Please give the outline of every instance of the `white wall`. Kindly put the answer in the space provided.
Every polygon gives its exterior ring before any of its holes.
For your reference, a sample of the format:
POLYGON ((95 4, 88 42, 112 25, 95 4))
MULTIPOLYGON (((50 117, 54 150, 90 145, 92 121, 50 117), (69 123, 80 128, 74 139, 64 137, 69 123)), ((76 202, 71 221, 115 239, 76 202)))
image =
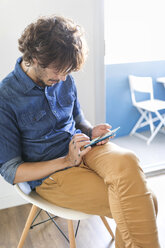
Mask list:
MULTIPOLYGON (((0 52, 1 56, 0 65, 0 80, 13 69, 16 59, 20 54, 17 48, 17 41, 26 25, 40 16, 54 13, 72 18, 73 19, 83 26, 86 31, 86 36, 89 47, 89 57, 82 71, 76 73, 75 77, 77 80, 77 85, 81 104, 88 119, 93 123, 100 121, 104 121, 104 108, 100 116, 96 118, 95 103, 96 102, 95 87, 99 76, 104 82, 104 78, 100 77, 103 72, 103 56, 102 52, 103 42, 103 28, 100 28, 100 22, 103 26, 102 16, 97 13, 102 10, 103 2, 98 0, 46 0, 31 0, 27 1, 23 0, 6 1, 0 0, 1 9, 0 22, 0 52), (100 68, 96 70, 96 63, 98 60, 100 64, 100 68)), ((99 100, 103 109, 103 106, 101 100, 97 99, 97 103, 99 100)), ((102 82, 98 83, 102 85, 102 82)))
POLYGON ((165 0, 117 0, 113 1, 105 0, 105 4, 106 6, 105 10, 106 26, 105 34, 106 42, 106 58, 105 60, 106 64, 113 64, 135 62, 152 61, 161 60, 165 60, 165 34, 164 30, 165 24, 165 17, 164 13, 165 5, 165 0))
MULTIPOLYGON (((105 100, 104 87, 105 89, 104 80, 104 44, 103 11, 103 1, 97 0, 27 0, 29 1, 21 0, 16 0, 12 1, 6 0, 0 0, 1 15, 0 16, 0 53, 1 57, 0 62, 0 80, 8 74, 14 67, 16 59, 20 54, 17 48, 17 41, 21 33, 26 26, 27 25, 40 16, 50 14, 54 14, 63 15, 71 18, 83 26, 86 32, 86 36, 89 47, 89 56, 85 66, 81 71, 74 74, 77 84, 78 92, 81 105, 88 120, 93 124, 105 121, 105 100)), ((10 192, 5 183, 2 185, 7 189, 5 196, 10 192)), ((0 189, 2 184, 2 178, 0 178, 0 189)), ((2 202, 1 194, 4 192, 0 192, 0 201, 2 202)), ((14 195, 13 191, 10 195, 14 195)))
POLYGON ((3 209, 24 204, 26 204, 25 200, 22 199, 16 192, 13 186, 8 183, 0 176, 0 209, 3 209))

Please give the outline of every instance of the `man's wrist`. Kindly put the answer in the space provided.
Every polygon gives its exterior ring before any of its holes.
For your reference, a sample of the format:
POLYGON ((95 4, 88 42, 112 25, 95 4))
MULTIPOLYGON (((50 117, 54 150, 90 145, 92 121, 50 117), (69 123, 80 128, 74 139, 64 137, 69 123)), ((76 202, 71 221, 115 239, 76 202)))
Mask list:
POLYGON ((63 156, 64 160, 64 168, 68 167, 72 167, 73 165, 73 164, 69 156, 70 155, 66 155, 64 158, 63 156))
POLYGON ((52 172, 54 172, 65 169, 66 168, 71 166, 71 162, 68 157, 67 155, 63 157, 62 157, 52 160, 49 161, 51 165, 53 170, 55 170, 52 172))
POLYGON ((89 127, 87 131, 87 135, 90 139, 91 141, 92 137, 92 132, 93 128, 91 127, 89 127))

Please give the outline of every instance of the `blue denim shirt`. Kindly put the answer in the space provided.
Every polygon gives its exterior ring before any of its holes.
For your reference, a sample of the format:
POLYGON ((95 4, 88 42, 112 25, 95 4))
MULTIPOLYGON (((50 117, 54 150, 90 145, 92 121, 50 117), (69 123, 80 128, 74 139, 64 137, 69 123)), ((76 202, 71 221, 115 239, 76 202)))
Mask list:
MULTIPOLYGON (((53 86, 43 88, 34 83, 23 71, 20 66, 21 58, 18 58, 14 71, 9 74, 0 84, 0 173, 4 178, 7 181, 12 184, 14 180, 16 171, 19 165, 26 162, 46 161, 66 155, 68 151, 68 145, 73 135, 81 130, 76 130, 75 123, 76 122, 83 118, 82 112, 77 97, 76 87, 73 79, 71 75, 68 75, 65 81, 61 81, 53 86)), ((37 186, 41 184, 43 179, 39 180, 28 182, 33 189, 37 186)))

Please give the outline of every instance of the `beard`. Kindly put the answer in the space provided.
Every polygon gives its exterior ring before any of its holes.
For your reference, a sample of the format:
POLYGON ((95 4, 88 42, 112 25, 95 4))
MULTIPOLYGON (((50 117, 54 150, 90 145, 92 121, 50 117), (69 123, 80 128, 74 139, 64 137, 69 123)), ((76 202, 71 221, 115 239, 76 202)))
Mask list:
POLYGON ((48 82, 52 82, 50 84, 45 82, 41 79, 38 79, 36 82, 38 85, 45 88, 47 86, 53 86, 55 84, 60 82, 60 80, 57 80, 49 79, 48 82))
POLYGON ((36 85, 37 84, 42 87, 45 88, 47 86, 45 82, 40 79, 36 81, 36 85))
POLYGON ((35 69, 36 79, 36 83, 40 86, 45 88, 47 86, 52 86, 56 83, 59 83, 60 80, 50 79, 52 78, 45 80, 43 79, 48 77, 47 76, 44 70, 39 69, 41 68, 37 68, 35 69))

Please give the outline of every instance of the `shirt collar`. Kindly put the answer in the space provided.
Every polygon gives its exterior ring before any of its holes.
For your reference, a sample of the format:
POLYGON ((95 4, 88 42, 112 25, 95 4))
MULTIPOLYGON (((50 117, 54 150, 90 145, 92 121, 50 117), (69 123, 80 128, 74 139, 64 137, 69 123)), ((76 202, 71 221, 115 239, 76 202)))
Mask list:
POLYGON ((34 83, 34 81, 29 77, 27 75, 23 70, 20 65, 21 61, 22 61, 22 57, 19 57, 17 60, 14 71, 14 73, 17 78, 20 82, 23 89, 23 91, 25 94, 32 90, 32 89, 36 87, 40 89, 42 89, 41 87, 34 83))

